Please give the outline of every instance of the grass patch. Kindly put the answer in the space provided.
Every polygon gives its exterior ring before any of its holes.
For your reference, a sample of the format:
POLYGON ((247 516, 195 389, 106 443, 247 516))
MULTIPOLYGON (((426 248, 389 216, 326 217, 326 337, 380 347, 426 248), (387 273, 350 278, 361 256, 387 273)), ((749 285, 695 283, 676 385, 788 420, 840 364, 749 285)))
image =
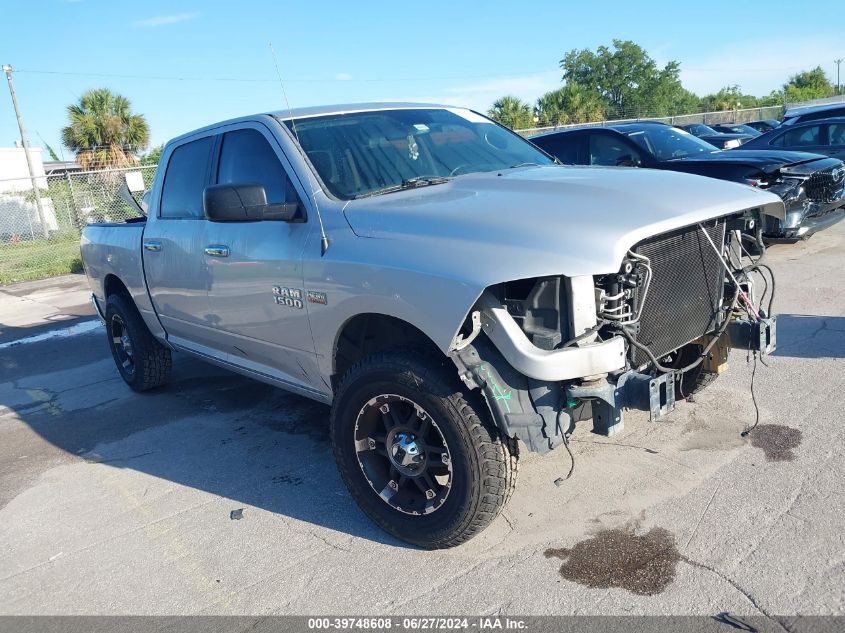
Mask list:
POLYGON ((0 245, 0 285, 83 271, 79 245, 79 235, 74 230, 55 234, 48 239, 38 239, 0 245))

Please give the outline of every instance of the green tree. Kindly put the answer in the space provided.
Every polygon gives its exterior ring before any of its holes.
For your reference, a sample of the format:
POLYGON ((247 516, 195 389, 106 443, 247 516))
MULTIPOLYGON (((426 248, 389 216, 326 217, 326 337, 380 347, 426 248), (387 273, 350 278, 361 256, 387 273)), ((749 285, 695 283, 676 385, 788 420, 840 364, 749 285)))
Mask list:
POLYGON ((759 107, 784 106, 784 92, 780 90, 774 90, 769 95, 757 98, 757 106, 759 107))
POLYGON ((537 100, 536 111, 540 126, 551 126, 599 121, 604 119, 604 104, 600 96, 594 91, 589 91, 574 84, 568 84, 560 89, 546 93, 537 100))
POLYGON ((149 145, 149 127, 144 115, 132 113, 128 99, 105 88, 92 89, 83 94, 77 103, 67 106, 69 125, 62 129, 62 141, 65 146, 76 154, 76 161, 85 169, 92 169, 128 166, 137 164, 137 153, 149 145))
POLYGON ((704 111, 722 111, 733 110, 739 108, 751 108, 759 106, 759 99, 752 95, 743 94, 738 85, 731 85, 721 89, 716 93, 704 96, 700 101, 700 108, 704 111))
POLYGON ((560 62, 564 81, 600 95, 608 107, 607 117, 664 116, 673 112, 678 101, 688 101, 690 93, 683 88, 679 78, 680 64, 671 60, 661 69, 643 48, 631 41, 614 39, 611 47, 601 46, 594 52, 588 49, 569 51, 560 62))
POLYGON ((496 100, 488 112, 489 117, 504 125, 513 129, 523 129, 532 127, 534 124, 534 117, 531 105, 512 95, 507 95, 496 100))
POLYGON ((820 65, 816 68, 793 75, 784 86, 784 90, 787 102, 799 102, 828 97, 836 94, 836 89, 828 79, 826 74, 820 65))
POLYGON ((140 164, 144 166, 158 165, 160 161, 164 146, 162 144, 154 147, 140 158, 140 164))

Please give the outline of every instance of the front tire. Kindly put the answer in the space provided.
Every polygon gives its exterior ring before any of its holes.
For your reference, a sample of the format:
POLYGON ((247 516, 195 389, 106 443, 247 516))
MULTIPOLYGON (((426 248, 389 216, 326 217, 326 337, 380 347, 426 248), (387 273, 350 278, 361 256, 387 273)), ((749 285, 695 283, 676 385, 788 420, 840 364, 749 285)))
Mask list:
POLYGON ((142 392, 159 386, 167 382, 171 368, 171 351, 155 339, 147 327, 132 300, 126 294, 112 294, 107 299, 105 315, 109 347, 120 375, 129 387, 135 391, 142 392))
POLYGON ((416 349, 383 352, 361 360, 344 375, 336 395, 331 414, 331 439, 340 474, 355 501, 378 526, 398 538, 427 549, 453 547, 473 537, 493 521, 508 500, 515 485, 518 456, 515 441, 502 437, 491 423, 488 410, 476 393, 463 393, 454 369, 416 349))
MULTIPOLYGON (((688 400, 705 389, 716 380, 719 375, 713 372, 705 371, 703 361, 698 366, 676 378, 675 383, 675 397, 677 401, 688 400)), ((681 368, 693 362, 700 357, 703 347, 696 344, 689 344, 680 350, 675 361, 675 366, 681 368)))

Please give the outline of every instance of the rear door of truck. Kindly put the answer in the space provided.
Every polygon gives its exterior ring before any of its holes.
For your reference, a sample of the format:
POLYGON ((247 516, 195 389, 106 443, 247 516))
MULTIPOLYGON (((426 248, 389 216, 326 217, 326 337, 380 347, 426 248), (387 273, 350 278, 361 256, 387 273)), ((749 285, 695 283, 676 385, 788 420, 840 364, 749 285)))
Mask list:
POLYGON ((208 304, 207 300, 208 278, 205 254, 207 224, 203 211, 203 190, 209 180, 215 137, 208 135, 176 146, 170 154, 164 156, 161 168, 165 170, 162 186, 153 193, 158 199, 151 201, 150 214, 144 233, 142 249, 147 286, 157 314, 170 339, 177 344, 190 342, 214 348, 214 332, 208 320, 208 304))

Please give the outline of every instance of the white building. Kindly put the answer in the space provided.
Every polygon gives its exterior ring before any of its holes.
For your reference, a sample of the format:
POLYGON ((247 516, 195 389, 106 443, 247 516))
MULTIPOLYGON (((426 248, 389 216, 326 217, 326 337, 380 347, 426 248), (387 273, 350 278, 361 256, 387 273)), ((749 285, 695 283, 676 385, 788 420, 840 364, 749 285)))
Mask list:
MULTIPOLYGON (((0 148, 0 193, 15 191, 30 191, 32 187, 24 149, 17 147, 0 148)), ((30 152, 37 184, 39 188, 46 189, 47 185, 42 157, 42 148, 31 148, 30 152)))
MULTIPOLYGON (((0 241, 35 238, 44 235, 37 207, 32 195, 32 186, 24 148, 12 147, 0 149, 0 241)), ((32 159, 37 186, 41 193, 46 193, 48 185, 42 158, 42 148, 30 148, 30 155, 32 159)), ((47 195, 41 195, 41 202, 48 231, 54 231, 58 229, 55 212, 52 201, 47 195)))

